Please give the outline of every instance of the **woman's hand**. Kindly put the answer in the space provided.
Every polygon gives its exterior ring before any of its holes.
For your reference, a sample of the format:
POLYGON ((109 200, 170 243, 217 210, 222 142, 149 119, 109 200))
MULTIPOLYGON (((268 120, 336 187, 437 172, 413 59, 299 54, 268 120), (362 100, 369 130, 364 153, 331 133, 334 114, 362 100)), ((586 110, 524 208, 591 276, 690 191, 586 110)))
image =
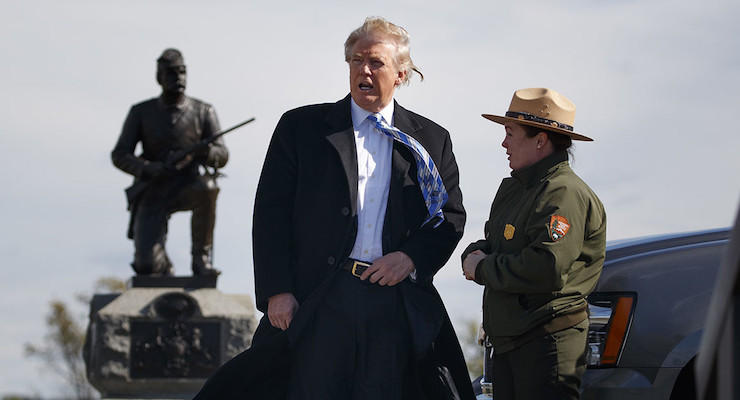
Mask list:
POLYGON ((474 281, 475 277, 476 268, 479 262, 487 256, 485 253, 480 250, 475 250, 467 255, 467 256, 463 262, 462 270, 463 268, 463 273, 466 279, 474 281))

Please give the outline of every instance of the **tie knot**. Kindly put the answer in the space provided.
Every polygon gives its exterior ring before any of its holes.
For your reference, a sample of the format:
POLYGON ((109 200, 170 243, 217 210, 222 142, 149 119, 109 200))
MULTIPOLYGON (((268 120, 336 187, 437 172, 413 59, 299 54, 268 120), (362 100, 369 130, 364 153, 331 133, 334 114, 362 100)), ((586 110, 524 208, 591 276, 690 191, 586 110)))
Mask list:
POLYGON ((380 123, 383 119, 382 115, 378 113, 374 113, 367 116, 369 117, 367 118, 376 123, 380 123))

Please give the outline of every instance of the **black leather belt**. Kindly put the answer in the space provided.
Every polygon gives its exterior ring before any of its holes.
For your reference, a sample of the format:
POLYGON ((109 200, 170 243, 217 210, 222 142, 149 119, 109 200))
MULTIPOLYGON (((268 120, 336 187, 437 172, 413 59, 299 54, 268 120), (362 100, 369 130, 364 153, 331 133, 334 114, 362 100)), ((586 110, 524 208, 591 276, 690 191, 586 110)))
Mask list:
POLYGON ((343 270, 351 272, 353 276, 360 277, 371 265, 371 263, 363 262, 349 258, 344 261, 342 265, 343 270))

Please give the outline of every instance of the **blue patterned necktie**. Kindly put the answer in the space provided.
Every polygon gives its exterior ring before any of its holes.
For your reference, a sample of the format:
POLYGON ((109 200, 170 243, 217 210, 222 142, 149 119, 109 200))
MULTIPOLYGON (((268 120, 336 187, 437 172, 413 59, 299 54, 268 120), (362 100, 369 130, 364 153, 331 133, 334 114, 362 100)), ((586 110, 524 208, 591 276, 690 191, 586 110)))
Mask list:
POLYGON ((391 138, 403 144, 412 151, 417 164, 417 177, 428 211, 428 217, 421 226, 423 226, 436 217, 439 217, 434 226, 434 228, 438 227, 444 219, 442 208, 448 199, 448 195, 435 164, 426 149, 415 139, 396 128, 389 125, 380 114, 375 113, 367 116, 374 124, 376 129, 391 138))

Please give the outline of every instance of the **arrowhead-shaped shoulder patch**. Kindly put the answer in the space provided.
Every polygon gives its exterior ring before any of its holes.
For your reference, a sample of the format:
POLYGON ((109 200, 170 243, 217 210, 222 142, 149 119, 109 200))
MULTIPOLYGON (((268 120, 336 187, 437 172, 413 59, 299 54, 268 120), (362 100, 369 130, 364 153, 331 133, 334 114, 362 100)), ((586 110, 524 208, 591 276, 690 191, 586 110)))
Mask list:
POLYGON ((569 231, 570 225, 569 221, 565 217, 558 215, 552 215, 549 226, 549 235, 553 241, 557 241, 563 238, 567 233, 569 231))

